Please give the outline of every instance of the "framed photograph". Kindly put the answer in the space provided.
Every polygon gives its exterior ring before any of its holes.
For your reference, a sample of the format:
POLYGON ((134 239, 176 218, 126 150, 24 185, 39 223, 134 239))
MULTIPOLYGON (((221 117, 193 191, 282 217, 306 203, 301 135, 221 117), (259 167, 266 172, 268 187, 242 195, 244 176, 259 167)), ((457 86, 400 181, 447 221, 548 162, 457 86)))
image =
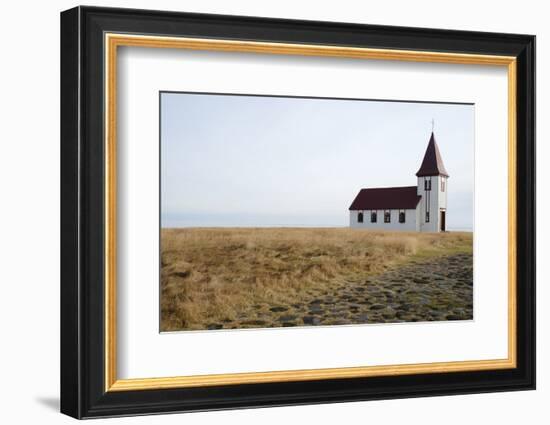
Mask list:
POLYGON ((535 389, 535 36, 88 7, 78 7, 61 13, 61 192, 62 196, 61 359, 61 412, 80 418, 535 389))

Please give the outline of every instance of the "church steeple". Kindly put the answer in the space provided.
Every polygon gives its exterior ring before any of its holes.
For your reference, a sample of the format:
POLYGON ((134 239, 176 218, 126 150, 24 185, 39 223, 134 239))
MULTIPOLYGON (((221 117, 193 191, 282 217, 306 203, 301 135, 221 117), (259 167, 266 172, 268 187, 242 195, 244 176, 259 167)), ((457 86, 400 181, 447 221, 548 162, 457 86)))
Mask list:
POLYGON ((416 174, 417 177, 430 176, 441 176, 450 177, 445 169, 437 144, 435 138, 433 131, 432 131, 431 135, 423 160, 420 168, 416 174))

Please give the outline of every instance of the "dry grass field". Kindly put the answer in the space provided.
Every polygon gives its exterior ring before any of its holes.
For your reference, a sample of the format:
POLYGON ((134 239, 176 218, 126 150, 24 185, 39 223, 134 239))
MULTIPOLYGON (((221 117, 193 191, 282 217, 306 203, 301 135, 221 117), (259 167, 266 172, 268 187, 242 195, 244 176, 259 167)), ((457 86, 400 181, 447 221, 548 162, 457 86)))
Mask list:
MULTIPOLYGON (((467 255, 471 272, 472 233, 454 233, 434 234, 381 232, 335 228, 189 228, 185 229, 163 229, 161 235, 161 330, 166 331, 221 328, 224 323, 234 325, 229 327, 261 327, 264 321, 256 320, 255 311, 265 306, 314 305, 316 294, 332 295, 352 282, 363 282, 371 276, 376 276, 423 260, 455 255, 467 255)), ((284 312, 287 307, 271 307, 270 312, 284 312)), ((311 324, 304 319, 298 324, 311 324)))

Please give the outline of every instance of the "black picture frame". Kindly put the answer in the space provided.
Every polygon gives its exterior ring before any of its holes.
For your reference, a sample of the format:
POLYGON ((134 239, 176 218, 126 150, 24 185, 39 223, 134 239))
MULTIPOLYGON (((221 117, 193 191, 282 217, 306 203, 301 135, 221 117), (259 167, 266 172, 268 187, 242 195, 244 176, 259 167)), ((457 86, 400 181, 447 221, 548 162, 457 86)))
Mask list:
POLYGON ((459 31, 229 16, 109 8, 77 7, 61 13, 61 412, 76 418, 81 418, 306 404, 535 389, 535 36, 527 35, 459 31), (517 367, 513 369, 287 382, 131 391, 105 392, 104 296, 104 193, 105 173, 103 137, 104 133, 104 36, 106 32, 130 33, 310 44, 513 56, 517 59, 517 367))

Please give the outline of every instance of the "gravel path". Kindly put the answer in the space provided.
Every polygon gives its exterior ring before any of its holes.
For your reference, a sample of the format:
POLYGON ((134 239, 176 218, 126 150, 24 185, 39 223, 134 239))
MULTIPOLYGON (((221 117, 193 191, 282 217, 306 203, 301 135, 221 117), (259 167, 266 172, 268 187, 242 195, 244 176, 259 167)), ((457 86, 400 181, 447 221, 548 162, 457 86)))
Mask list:
POLYGON ((337 284, 329 291, 309 291, 304 301, 289 305, 280 305, 258 304, 243 312, 238 320, 207 324, 208 329, 228 329, 262 327, 279 327, 313 325, 332 325, 453 320, 469 320, 473 318, 473 266, 471 253, 455 255, 413 262, 359 282, 344 282, 337 284))

